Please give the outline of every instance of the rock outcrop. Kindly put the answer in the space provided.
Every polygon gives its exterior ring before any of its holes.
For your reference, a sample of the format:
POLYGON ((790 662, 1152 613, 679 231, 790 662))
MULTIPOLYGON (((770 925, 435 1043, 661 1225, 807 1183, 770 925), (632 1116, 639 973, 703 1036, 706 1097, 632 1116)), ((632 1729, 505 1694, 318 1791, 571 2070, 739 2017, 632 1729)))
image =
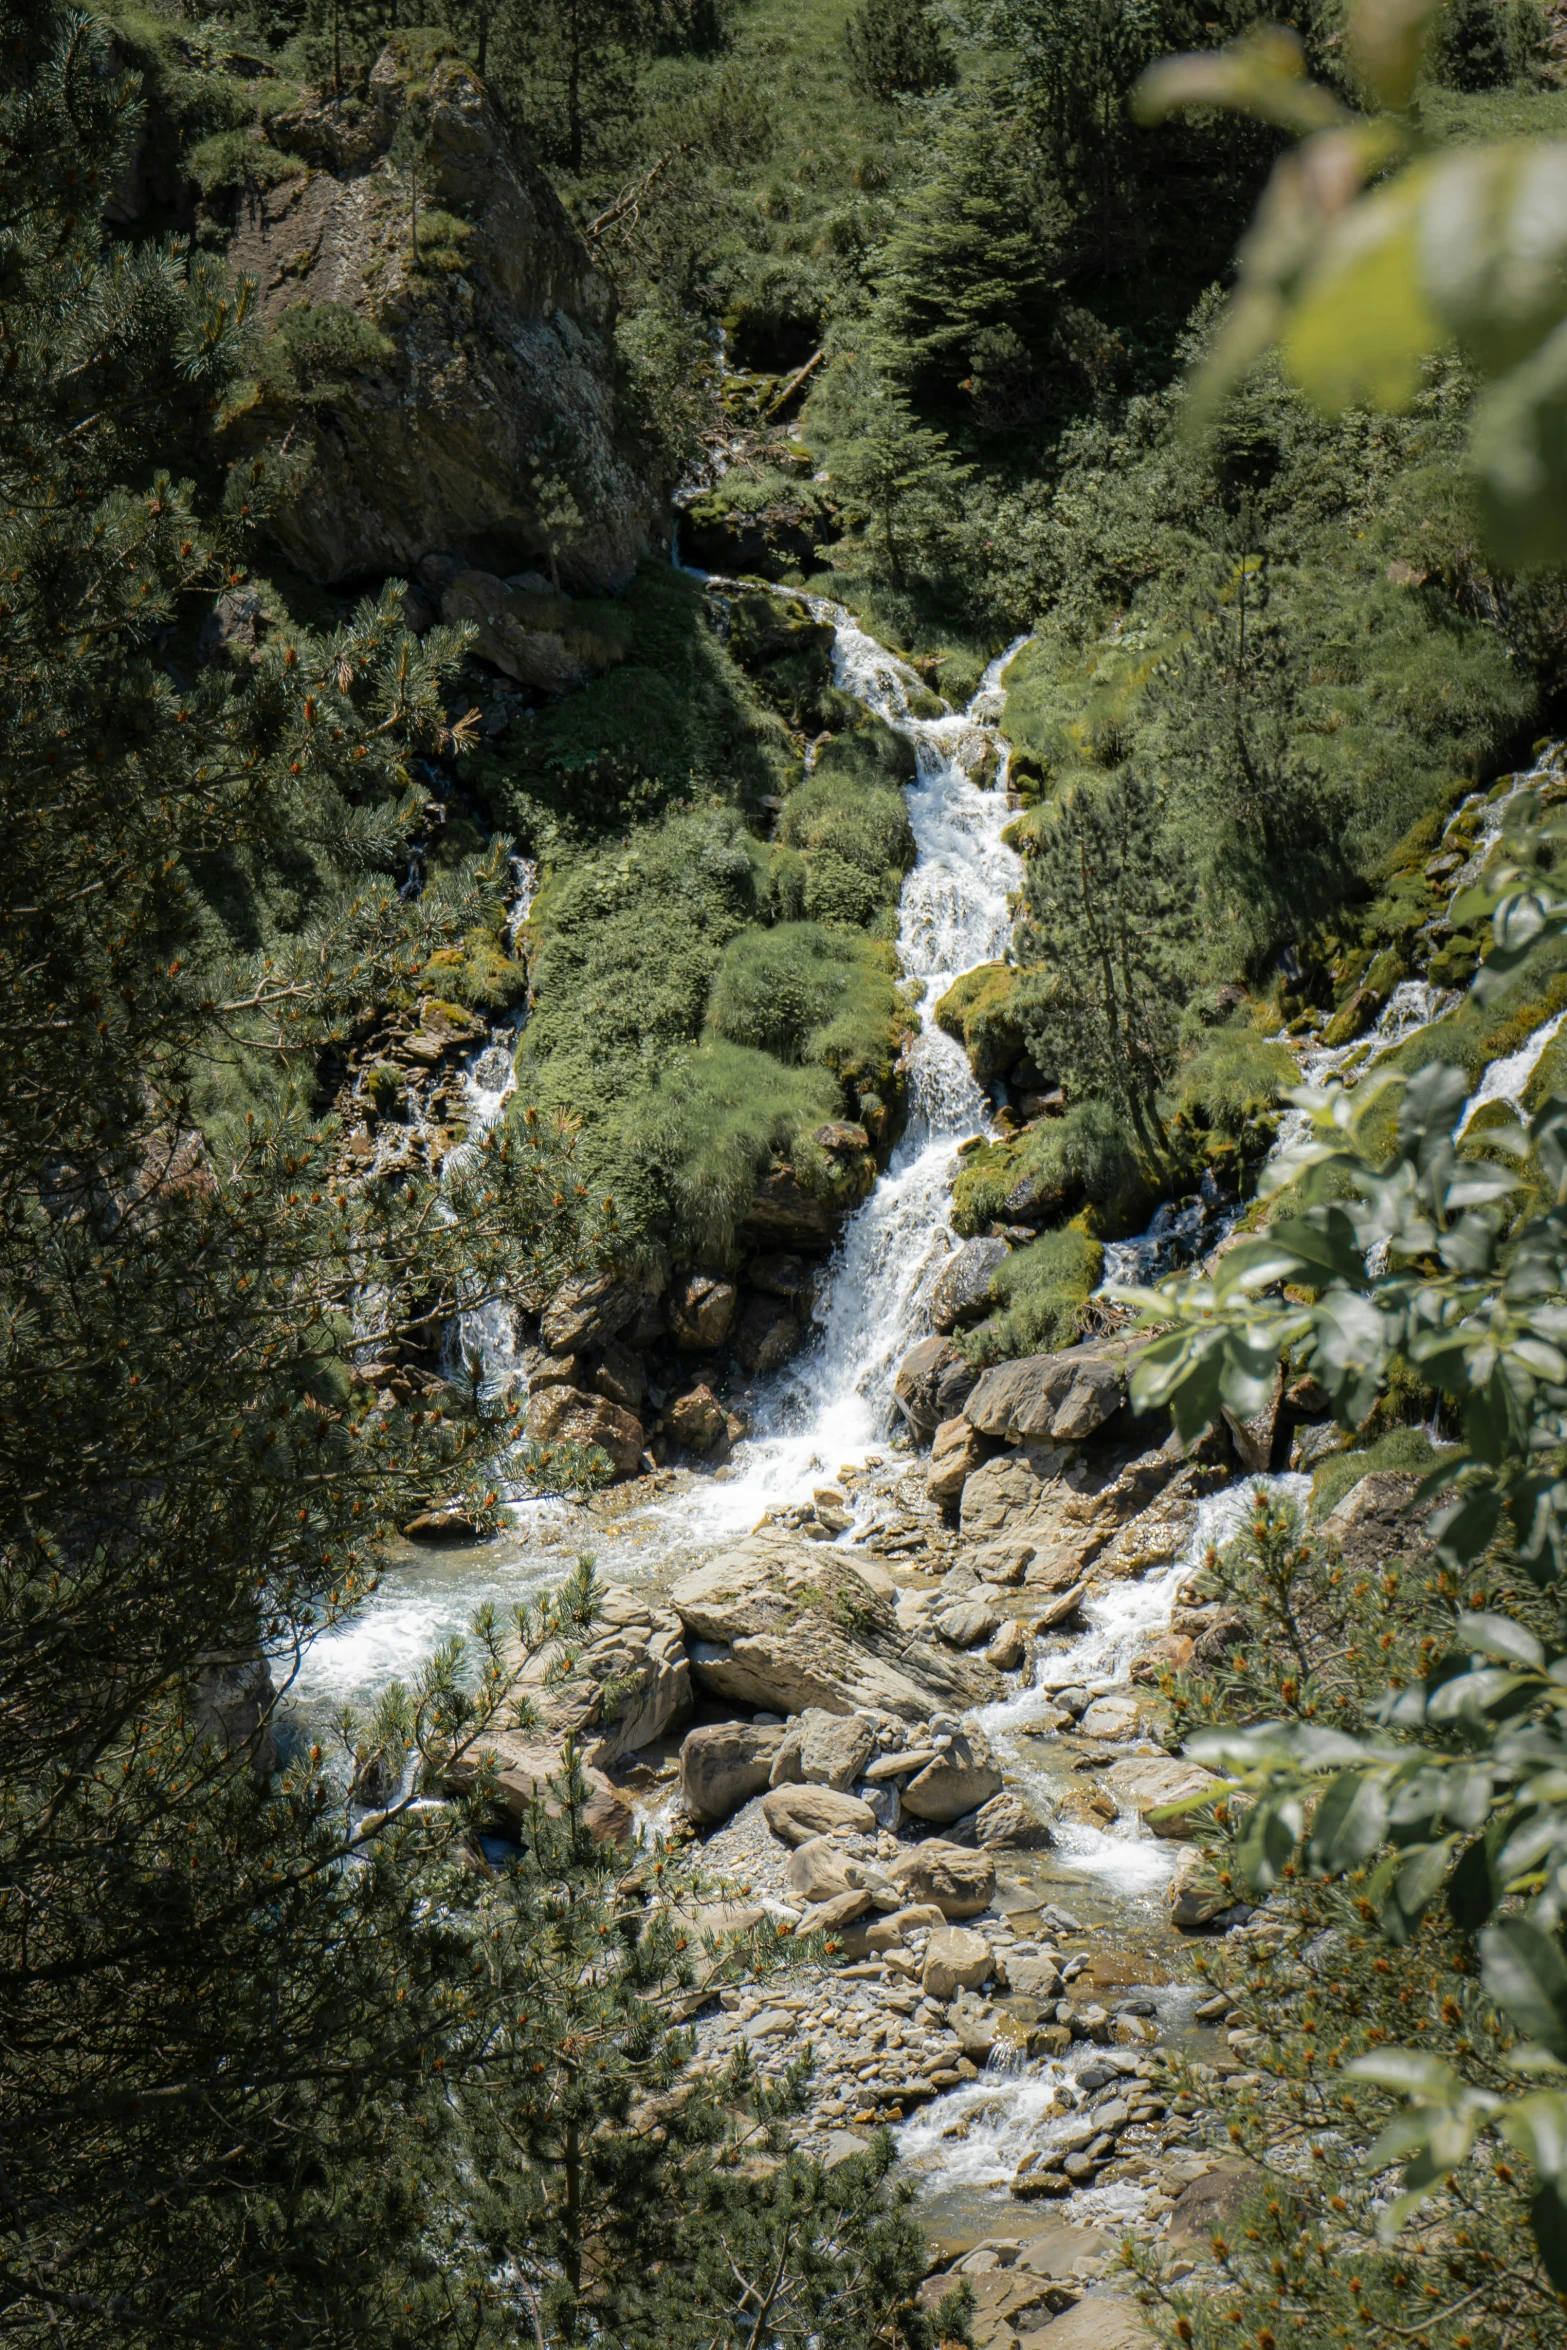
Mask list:
POLYGON ((864 1708, 915 1721, 944 1706, 961 1710, 998 1695, 1001 1683, 990 1669, 899 1629, 890 1579, 867 1580, 869 1565, 770 1528, 748 1537, 727 1554, 677 1581, 670 1596, 685 1632, 692 1671, 697 1681, 724 1699, 788 1715, 814 1706, 838 1715, 864 1708))
POLYGON ((330 583, 379 572, 415 576, 422 557, 441 551, 492 577, 554 563, 567 589, 593 595, 625 584, 662 502, 618 416, 612 334, 614 297, 545 178, 500 120, 477 76, 455 57, 439 61, 423 83, 419 196, 426 223, 415 253, 409 174, 391 156, 416 72, 394 38, 359 92, 336 101, 316 95, 268 119, 263 137, 298 166, 239 208, 228 249, 233 274, 256 280, 260 322, 275 331, 258 370, 258 403, 233 429, 271 434, 286 425, 314 457, 306 484, 273 525, 288 557, 311 578, 330 583))

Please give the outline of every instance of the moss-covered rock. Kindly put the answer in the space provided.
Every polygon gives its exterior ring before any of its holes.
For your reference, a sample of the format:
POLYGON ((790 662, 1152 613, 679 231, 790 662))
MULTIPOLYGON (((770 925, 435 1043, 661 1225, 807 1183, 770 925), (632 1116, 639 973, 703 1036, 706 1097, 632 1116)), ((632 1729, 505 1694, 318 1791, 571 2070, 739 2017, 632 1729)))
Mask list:
POLYGON ((964 1047, 976 1079, 983 1083, 1012 1069, 1024 1057, 1028 1047, 1018 1020, 1018 973, 1004 962, 979 965, 958 979, 938 1001, 933 1012, 938 1025, 964 1047))

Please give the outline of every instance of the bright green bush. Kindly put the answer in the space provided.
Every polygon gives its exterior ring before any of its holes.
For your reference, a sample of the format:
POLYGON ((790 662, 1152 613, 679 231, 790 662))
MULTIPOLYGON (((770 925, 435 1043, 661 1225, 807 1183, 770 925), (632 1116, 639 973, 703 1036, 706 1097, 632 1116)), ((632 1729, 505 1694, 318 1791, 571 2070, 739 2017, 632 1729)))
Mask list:
POLYGON ((766 1053, 717 1039, 672 1055, 653 1088, 628 1110, 619 1130, 623 1147, 656 1177, 663 1191, 665 1228, 671 1254, 709 1261, 724 1255, 771 1153, 788 1153, 797 1133, 834 1117, 839 1109, 838 1086, 829 1071, 819 1067, 788 1067, 766 1053))
POLYGON ((1070 1226, 1048 1232, 1007 1259, 992 1276, 990 1293, 1000 1310, 973 1331, 964 1349, 977 1364, 1070 1346, 1079 1335, 1090 1298, 1102 1275, 1103 1249, 1099 1242, 1070 1226))
POLYGON ((966 1236, 982 1231, 992 1222, 1018 1220, 1043 1222, 1074 1214, 1084 1203, 1133 1215, 1144 1196, 1130 1139, 1109 1106, 1093 1100, 1073 1105, 1063 1117, 1039 1122, 1013 1140, 988 1144, 965 1157, 954 1185, 952 1216, 955 1228, 966 1236))

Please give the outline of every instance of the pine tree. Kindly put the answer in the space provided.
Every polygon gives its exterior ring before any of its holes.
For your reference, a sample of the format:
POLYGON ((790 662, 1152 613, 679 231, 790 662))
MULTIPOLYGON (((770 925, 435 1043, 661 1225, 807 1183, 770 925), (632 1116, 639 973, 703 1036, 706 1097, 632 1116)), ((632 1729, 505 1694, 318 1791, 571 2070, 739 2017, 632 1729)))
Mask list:
POLYGON ((1135 770, 1126 768, 1099 785, 1086 779, 1062 797, 1027 861, 1018 956, 1029 967, 1020 995, 1020 1016, 1037 1064, 1060 1072, 1073 1097, 1097 1094, 1117 1104, 1151 1167, 1167 1162, 1171 1151, 1158 1108, 1159 1088, 1173 1067, 1180 996, 1178 943, 1183 925, 1178 867, 1173 874, 1162 833, 1163 812, 1156 792, 1135 770))
POLYGON ((845 27, 845 45, 860 86, 880 98, 928 92, 956 79, 956 62, 921 0, 865 0, 845 27))
POLYGON ((944 435, 920 423, 907 397, 870 365, 852 360, 840 365, 811 409, 812 427, 827 441, 830 477, 850 529, 860 534, 818 551, 840 568, 883 574, 898 588, 906 584, 910 558, 935 559, 951 536, 957 517, 958 493, 974 469, 955 460, 944 435))

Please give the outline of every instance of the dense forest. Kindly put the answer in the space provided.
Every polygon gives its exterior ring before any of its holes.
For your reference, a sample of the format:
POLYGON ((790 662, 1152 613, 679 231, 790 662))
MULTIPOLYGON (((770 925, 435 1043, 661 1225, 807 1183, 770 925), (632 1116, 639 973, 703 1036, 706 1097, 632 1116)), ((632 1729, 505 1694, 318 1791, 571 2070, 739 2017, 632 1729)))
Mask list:
POLYGON ((830 2350, 1523 2350, 1567 2339, 1567 906, 1557 881, 1567 792, 1567 30, 1534 0, 1314 0, 1280 25, 1166 0, 433 0, 407 23, 396 0, 7 0, 0 80, 0 765, 6 812, 0 1137, 0 2338, 29 2344, 830 2350))

